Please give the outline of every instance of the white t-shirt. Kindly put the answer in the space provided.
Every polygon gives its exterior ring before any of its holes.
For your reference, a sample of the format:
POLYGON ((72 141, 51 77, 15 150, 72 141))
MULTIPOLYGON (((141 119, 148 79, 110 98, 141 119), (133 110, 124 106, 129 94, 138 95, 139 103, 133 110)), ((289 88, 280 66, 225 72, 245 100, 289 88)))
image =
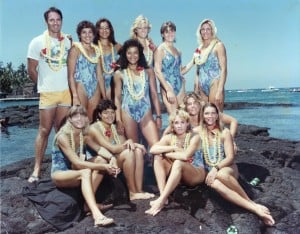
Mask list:
MULTIPOLYGON (((69 88, 68 84, 67 69, 67 57, 70 49, 71 45, 70 41, 65 34, 64 36, 64 53, 62 57, 62 64, 61 68, 57 71, 56 70, 52 70, 48 63, 49 58, 44 57, 42 51, 47 47, 46 42, 45 33, 36 37, 30 42, 28 50, 27 57, 38 61, 37 72, 38 70, 38 78, 37 85, 38 93, 45 92, 54 92, 63 91, 69 88)), ((51 57, 60 54, 60 41, 56 38, 50 37, 51 51, 51 57)), ((54 68, 58 66, 58 61, 52 60, 50 62, 54 68)))

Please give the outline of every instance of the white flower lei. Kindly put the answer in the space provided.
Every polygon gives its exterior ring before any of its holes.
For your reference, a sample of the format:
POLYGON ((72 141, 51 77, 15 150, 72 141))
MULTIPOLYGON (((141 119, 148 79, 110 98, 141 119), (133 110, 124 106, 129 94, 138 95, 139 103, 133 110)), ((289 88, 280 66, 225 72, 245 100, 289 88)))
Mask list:
POLYGON ((128 78, 128 89, 129 93, 134 100, 140 100, 144 95, 146 81, 145 78, 145 70, 140 71, 140 73, 138 77, 140 78, 142 82, 141 85, 142 86, 141 90, 137 93, 133 90, 133 80, 130 69, 128 67, 125 71, 128 78))
POLYGON ((91 46, 94 50, 95 52, 95 57, 92 57, 92 58, 87 54, 85 49, 80 42, 73 42, 74 46, 76 46, 85 57, 88 61, 94 64, 98 63, 99 62, 99 58, 100 54, 99 48, 92 43, 91 42, 91 46))
MULTIPOLYGON (((102 47, 100 40, 98 42, 98 46, 100 50, 100 55, 102 67, 103 72, 107 74, 111 74, 115 71, 114 70, 112 67, 110 71, 107 71, 105 67, 104 60, 104 55, 102 47)), ((110 43, 111 52, 112 56, 112 63, 116 63, 115 62, 114 47, 112 43, 110 43)))

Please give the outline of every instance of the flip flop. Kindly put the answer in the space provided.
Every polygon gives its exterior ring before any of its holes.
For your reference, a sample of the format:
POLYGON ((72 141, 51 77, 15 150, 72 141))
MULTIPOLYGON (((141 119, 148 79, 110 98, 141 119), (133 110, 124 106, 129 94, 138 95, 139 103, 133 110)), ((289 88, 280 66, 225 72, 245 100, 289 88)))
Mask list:
POLYGON ((30 183, 38 182, 40 179, 40 177, 38 176, 31 175, 28 179, 27 181, 30 183))

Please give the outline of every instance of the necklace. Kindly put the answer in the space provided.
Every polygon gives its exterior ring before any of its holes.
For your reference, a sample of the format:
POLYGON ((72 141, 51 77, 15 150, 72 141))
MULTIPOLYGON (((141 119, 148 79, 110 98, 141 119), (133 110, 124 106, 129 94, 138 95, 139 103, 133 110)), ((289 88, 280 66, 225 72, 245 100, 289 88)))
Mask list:
POLYGON ((110 129, 107 130, 104 126, 101 121, 98 120, 97 122, 100 129, 104 136, 108 137, 109 138, 110 138, 112 134, 114 139, 114 140, 116 143, 117 144, 121 144, 121 142, 118 134, 117 133, 115 126, 116 125, 111 124, 110 129))
POLYGON ((138 69, 140 70, 139 79, 140 81, 141 79, 141 84, 142 88, 141 89, 137 94, 134 90, 134 86, 133 82, 132 73, 130 69, 128 67, 125 71, 128 78, 128 89, 129 93, 134 100, 140 100, 144 95, 146 81, 145 78, 145 73, 144 69, 142 70, 138 69))
MULTIPOLYGON (((85 158, 85 155, 83 153, 83 134, 81 130, 80 132, 80 148, 79 157, 83 162, 85 158)), ((71 147, 74 152, 76 152, 75 144, 74 135, 73 129, 71 125, 70 128, 70 139, 71 147)))
POLYGON ((218 129, 216 132, 215 137, 213 140, 213 147, 214 151, 212 156, 210 153, 209 148, 208 135, 207 130, 202 132, 202 147, 205 161, 208 166, 213 167, 217 165, 221 160, 221 141, 220 132, 218 129))
POLYGON ((111 52, 112 56, 112 63, 110 64, 111 70, 106 70, 104 60, 104 54, 100 40, 98 42, 98 46, 100 50, 100 54, 102 69, 104 73, 108 74, 112 74, 114 71, 114 69, 116 66, 115 58, 114 53, 114 47, 112 43, 110 43, 111 52))
MULTIPOLYGON (((189 145, 191 136, 191 133, 186 133, 184 140, 183 148, 182 146, 181 149, 182 147, 185 151, 189 145)), ((178 137, 174 134, 172 134, 171 143, 172 146, 175 146, 180 147, 180 144, 177 143, 179 143, 178 141, 178 137)))
POLYGON ((89 62, 94 64, 98 63, 100 54, 99 48, 93 44, 91 42, 91 47, 93 48, 95 52, 95 56, 94 57, 90 57, 87 53, 85 49, 82 44, 83 43, 77 42, 72 43, 77 47, 84 56, 89 62))
POLYGON ((64 55, 65 50, 64 35, 61 31, 61 33, 58 39, 58 40, 60 44, 60 48, 54 56, 52 56, 51 51, 51 38, 50 38, 48 30, 47 29, 44 33, 46 48, 42 49, 41 54, 41 55, 47 59, 47 62, 50 68, 54 71, 59 71, 62 67, 62 63, 64 55))

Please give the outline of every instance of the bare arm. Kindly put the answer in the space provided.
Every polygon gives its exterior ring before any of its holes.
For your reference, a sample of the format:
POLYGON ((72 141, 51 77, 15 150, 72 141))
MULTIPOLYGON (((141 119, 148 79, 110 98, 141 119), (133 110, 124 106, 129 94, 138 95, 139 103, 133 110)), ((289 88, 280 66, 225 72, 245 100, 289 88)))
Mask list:
POLYGON ((74 167, 78 169, 82 169, 89 168, 93 170, 103 170, 103 171, 107 170, 107 166, 106 164, 98 163, 93 162, 85 161, 80 160, 79 156, 75 153, 70 144, 70 140, 69 139, 66 135, 62 134, 60 134, 57 138, 57 144, 58 146, 66 156, 74 167))
POLYGON ((198 134, 194 134, 191 139, 188 148, 185 150, 184 150, 180 148, 179 150, 175 150, 175 152, 170 152, 165 154, 165 156, 172 159, 176 159, 185 161, 192 157, 195 153, 198 148, 199 150, 200 144, 200 135, 198 134))
MULTIPOLYGON (((156 115, 161 117, 161 113, 160 102, 158 96, 156 81, 155 75, 153 69, 147 69, 148 74, 149 78, 150 87, 151 97, 155 110, 156 115)), ((156 123, 158 128, 160 129, 162 126, 162 119, 160 118, 156 118, 156 123)))
POLYGON ((227 125, 229 125, 230 132, 232 136, 233 140, 235 137, 237 132, 238 126, 238 121, 233 117, 227 114, 223 113, 222 112, 220 118, 223 123, 227 125))
POLYGON ((72 94, 72 101, 73 105, 77 105, 80 104, 80 101, 78 97, 77 90, 75 82, 75 76, 74 78, 76 63, 78 58, 80 54, 80 51, 74 46, 73 45, 69 52, 67 62, 68 72, 68 76, 69 86, 71 90, 72 94))
POLYGON ((218 166, 220 169, 224 167, 231 166, 234 162, 234 153, 233 142, 232 137, 228 129, 224 129, 221 136, 224 144, 224 147, 225 159, 221 161, 218 165, 218 166))
POLYGON ((28 74, 30 79, 36 84, 38 80, 38 71, 37 73, 38 60, 33 60, 35 59, 28 58, 27 61, 28 74))
POLYGON ((159 154, 166 153, 174 151, 174 150, 178 148, 176 146, 172 146, 170 145, 171 139, 171 134, 163 136, 157 143, 156 143, 151 147, 149 152, 152 154, 156 155, 159 154))
MULTIPOLYGON (((97 152, 98 152, 99 148, 102 147, 106 149, 113 154, 118 154, 122 152, 125 148, 123 144, 111 144, 106 138, 103 134, 103 133, 99 131, 94 125, 90 126, 88 133, 87 143, 91 148, 97 152)), ((122 142, 124 141, 122 136, 120 136, 122 142)))
POLYGON ((101 97, 102 99, 106 99, 105 84, 104 78, 102 74, 103 74, 101 66, 101 61, 100 58, 96 68, 96 74, 97 76, 100 89, 101 97))
POLYGON ((216 47, 215 51, 218 58, 221 71, 220 78, 218 85, 218 90, 216 95, 222 95, 223 97, 223 93, 227 76, 227 61, 226 50, 223 43, 221 42, 219 42, 216 46, 216 47))

